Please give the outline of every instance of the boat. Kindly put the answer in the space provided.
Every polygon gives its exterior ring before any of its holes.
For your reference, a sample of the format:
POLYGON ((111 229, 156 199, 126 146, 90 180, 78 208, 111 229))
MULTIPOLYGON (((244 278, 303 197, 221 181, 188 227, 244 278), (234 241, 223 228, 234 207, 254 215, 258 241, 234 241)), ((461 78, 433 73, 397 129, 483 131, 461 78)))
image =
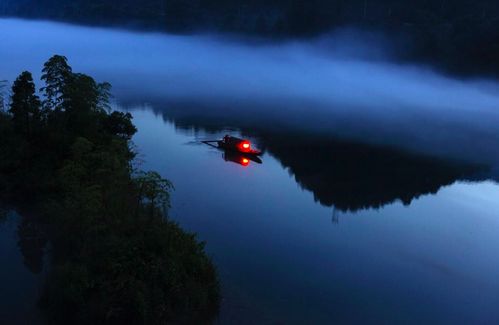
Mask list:
POLYGON ((227 135, 221 140, 217 140, 218 147, 226 150, 230 150, 238 152, 245 155, 254 156, 259 156, 263 153, 261 151, 253 149, 251 145, 250 141, 227 135))
POLYGON ((216 148, 223 151, 223 159, 228 162, 236 163, 245 167, 249 166, 250 162, 254 162, 258 164, 262 164, 262 160, 258 157, 262 155, 262 152, 258 150, 252 149, 250 141, 227 135, 221 140, 203 141, 201 142, 203 143, 216 148))

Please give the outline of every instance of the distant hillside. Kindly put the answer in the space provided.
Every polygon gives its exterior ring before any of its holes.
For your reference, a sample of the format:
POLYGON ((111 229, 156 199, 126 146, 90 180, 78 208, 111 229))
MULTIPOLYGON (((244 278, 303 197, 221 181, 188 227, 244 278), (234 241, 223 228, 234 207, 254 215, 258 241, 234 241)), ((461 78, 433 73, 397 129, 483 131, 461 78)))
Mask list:
POLYGON ((344 25, 380 30, 407 40, 405 54, 400 58, 406 60, 422 60, 456 72, 499 75, 499 1, 494 0, 331 0, 141 0, 4 0, 0 5, 0 15, 56 19, 90 24, 131 26, 162 29, 179 32, 189 32, 201 29, 249 34, 274 38, 291 37, 309 37, 344 25))

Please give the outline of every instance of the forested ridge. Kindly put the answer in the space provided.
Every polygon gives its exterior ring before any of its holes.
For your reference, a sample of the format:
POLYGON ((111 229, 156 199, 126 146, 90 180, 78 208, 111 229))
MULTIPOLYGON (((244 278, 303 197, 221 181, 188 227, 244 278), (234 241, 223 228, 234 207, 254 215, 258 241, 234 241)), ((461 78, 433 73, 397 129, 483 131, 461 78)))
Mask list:
POLYGON ((130 114, 110 110, 110 87, 109 83, 98 83, 88 75, 73 72, 65 57, 56 55, 45 63, 42 73, 43 88, 38 90, 30 72, 22 72, 12 85, 11 92, 6 91, 6 83, 0 83, 0 163, 0 202, 33 216, 28 222, 42 229, 50 243, 48 271, 39 304, 46 312, 51 324, 127 324, 208 323, 216 317, 220 298, 218 279, 214 266, 204 251, 204 244, 193 234, 186 233, 174 222, 168 219, 169 197, 173 185, 154 171, 141 171, 134 162, 135 153, 132 148, 131 140, 136 131, 130 114))
POLYGON ((111 0, 6 0, 0 6, 0 14, 7 15, 65 20, 92 24, 136 26, 182 32, 190 32, 200 30, 212 30, 256 35, 273 38, 300 37, 310 37, 344 26, 352 26, 385 32, 393 37, 405 40, 400 56, 401 59, 426 61, 454 71, 499 74, 499 2, 491 0, 441 0, 437 1, 425 0, 225 0, 130 0, 123 1, 111 0))

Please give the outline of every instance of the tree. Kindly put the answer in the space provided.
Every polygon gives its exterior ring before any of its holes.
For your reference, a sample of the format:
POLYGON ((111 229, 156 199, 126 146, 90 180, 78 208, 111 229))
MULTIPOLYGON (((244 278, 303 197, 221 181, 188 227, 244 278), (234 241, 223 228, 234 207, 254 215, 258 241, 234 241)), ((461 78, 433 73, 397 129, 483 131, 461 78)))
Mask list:
POLYGON ((194 234, 186 233, 175 223, 166 218, 172 184, 154 172, 136 172, 131 166, 134 156, 130 140, 136 130, 130 113, 106 111, 110 95, 110 84, 97 84, 90 76, 72 72, 64 57, 55 56, 45 64, 43 80, 48 84, 42 89, 45 94, 44 111, 36 93, 31 74, 25 71, 14 83, 9 114, 0 114, 0 194, 23 197, 23 204, 32 207, 47 231, 45 239, 38 234, 34 224, 26 223, 19 227, 19 244, 29 266, 36 271, 40 270, 39 246, 47 239, 51 244, 51 264, 46 278, 40 305, 48 314, 51 324, 120 324, 209 323, 216 315, 220 298, 218 280, 214 266, 204 251, 204 245, 194 234), (39 131, 34 139, 33 127, 39 122, 39 131))
POLYGON ((87 75, 80 73, 73 73, 66 82, 66 85, 62 92, 62 97, 65 109, 71 114, 85 113, 99 111, 98 107, 99 101, 99 89, 97 84, 93 78, 87 75))
MULTIPOLYGON (((62 93, 62 106, 66 114, 63 123, 67 123, 69 134, 75 136, 83 136, 92 139, 100 135, 102 125, 106 123, 110 116, 106 111, 110 108, 109 103, 111 85, 107 83, 98 84, 92 77, 81 73, 73 73, 67 81, 62 93), (101 123, 94 123, 97 119, 101 123)), ((131 121, 123 119, 122 130, 125 134, 131 132, 129 139, 136 131, 130 128, 131 121)))
POLYGON ((109 113, 111 112, 110 99, 112 98, 111 89, 112 88, 111 84, 107 82, 105 82, 97 84, 98 96, 98 108, 109 113))
POLYGON ((33 135, 34 129, 41 123, 41 112, 40 108, 41 104, 39 99, 35 92, 35 85, 31 73, 25 71, 19 76, 13 84, 11 102, 9 111, 12 115, 14 125, 15 129, 29 138, 33 135))
MULTIPOLYGON (((85 74, 73 72, 67 61, 66 57, 59 55, 54 55, 44 64, 42 79, 47 85, 40 90, 45 93, 44 112, 53 135, 62 139, 59 143, 61 147, 61 152, 65 152, 73 140, 81 136, 93 140, 101 135, 102 128, 109 116, 110 110, 111 86, 108 82, 98 83, 91 77, 85 74)), ((128 139, 137 131, 130 127, 131 121, 122 118, 120 137, 124 138, 129 133, 128 139)))
POLYGON ((161 177, 157 172, 150 171, 148 172, 142 172, 134 179, 138 192, 138 199, 137 206, 140 206, 144 204, 149 205, 150 216, 153 217, 155 211, 163 211, 164 215, 170 206, 170 191, 174 188, 171 182, 161 177))
POLYGON ((66 56, 54 55, 44 65, 42 72, 43 73, 41 79, 45 82, 46 86, 40 89, 45 94, 45 99, 43 103, 44 108, 47 109, 62 110, 64 102, 64 92, 69 80, 72 76, 72 68, 68 65, 66 56))
POLYGON ((65 86, 62 90, 62 99, 66 110, 83 112, 84 111, 88 112, 105 113, 110 111, 111 109, 109 101, 112 96, 111 93, 111 86, 108 82, 98 83, 91 77, 82 73, 72 73, 66 81, 65 86))
POLYGON ((6 97, 5 90, 7 86, 7 81, 5 80, 0 80, 0 111, 4 111, 6 107, 6 97))
POLYGON ((104 126, 106 130, 110 133, 128 141, 131 140, 132 136, 138 131, 132 122, 132 116, 130 113, 116 112, 116 111, 107 116, 104 122, 104 126))

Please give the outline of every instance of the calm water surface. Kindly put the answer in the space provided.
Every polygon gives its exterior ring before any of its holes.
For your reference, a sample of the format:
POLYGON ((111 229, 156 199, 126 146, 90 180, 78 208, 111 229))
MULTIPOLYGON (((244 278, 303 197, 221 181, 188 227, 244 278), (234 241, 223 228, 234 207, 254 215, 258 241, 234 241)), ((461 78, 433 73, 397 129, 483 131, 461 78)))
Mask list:
POLYGON ((496 257, 499 240, 499 186, 492 182, 471 183, 461 182, 441 188, 436 195, 423 195, 406 207, 400 202, 389 203, 381 209, 369 209, 352 212, 339 211, 315 202, 313 193, 302 188, 274 156, 266 154, 262 165, 252 163, 246 167, 223 159, 221 152, 194 141, 214 136, 191 130, 181 130, 147 110, 138 110, 133 112, 139 131, 136 142, 145 161, 144 168, 157 170, 174 182, 176 190, 173 199, 172 217, 188 230, 197 232, 202 240, 207 241, 207 249, 218 267, 223 285, 224 300, 220 319, 220 323, 351 323, 498 323, 499 313, 496 307, 499 300, 499 262, 496 257))
POLYGON ((0 277, 1 281, 0 290, 0 319, 7 324, 44 324, 42 315, 37 307, 37 303, 43 278, 40 260, 33 252, 39 249, 39 245, 33 243, 35 232, 27 230, 30 226, 16 213, 12 211, 8 212, 1 211, 0 216, 0 277))
MULTIPOLYGON (((328 52, 322 45, 329 40, 251 45, 213 36, 178 36, 139 33, 0 18, 0 79, 12 79, 25 68, 38 75, 44 61, 54 53, 67 55, 74 69, 113 83, 118 108, 131 111, 139 131, 134 140, 142 169, 157 170, 174 183, 171 217, 189 231, 196 232, 217 265, 224 290, 219 324, 326 324, 330 323, 379 324, 464 323, 499 324, 499 260, 497 254, 499 227, 499 97, 496 82, 483 80, 456 80, 416 66, 399 66, 384 62, 369 62, 328 52), (241 158, 200 143, 204 140, 218 139, 227 133, 246 136, 265 152, 262 165, 252 161, 246 167, 241 158)), ((0 225, 0 259, 1 265, 0 318, 26 323, 26 315, 35 315, 40 269, 39 261, 26 263, 27 249, 19 249, 19 218, 10 217, 0 225)))

